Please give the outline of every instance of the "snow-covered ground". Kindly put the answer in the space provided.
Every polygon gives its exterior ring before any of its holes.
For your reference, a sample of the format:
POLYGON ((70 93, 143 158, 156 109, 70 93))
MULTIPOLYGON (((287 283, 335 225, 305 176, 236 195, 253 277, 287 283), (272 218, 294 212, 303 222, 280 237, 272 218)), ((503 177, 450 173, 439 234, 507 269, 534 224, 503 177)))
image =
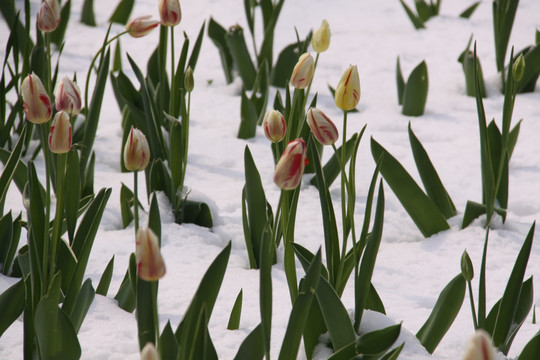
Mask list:
MULTIPOLYGON (((407 343, 399 359, 409 360, 462 358, 468 338, 474 333, 468 295, 458 317, 433 355, 427 353, 414 336, 430 313, 441 290, 460 270, 460 256, 466 248, 478 273, 484 240, 483 218, 463 230, 459 229, 467 200, 481 201, 480 152, 475 100, 466 96, 462 68, 457 59, 473 33, 486 80, 488 96, 484 103, 488 120, 494 117, 500 124, 503 99, 495 66, 491 8, 491 1, 483 1, 469 21, 457 16, 474 1, 461 0, 443 1, 440 16, 430 19, 425 30, 415 31, 398 0, 362 1, 287 0, 276 28, 275 53, 295 40, 295 27, 301 36, 328 20, 332 34, 330 49, 321 55, 311 91, 319 91, 318 106, 341 128, 341 111, 336 108, 326 85, 335 86, 349 63, 358 65, 362 89, 359 112, 349 115, 348 135, 368 125, 359 150, 357 169, 357 224, 362 219, 366 194, 375 165, 368 145, 371 136, 392 153, 418 181, 407 133, 409 122, 429 154, 459 212, 450 222, 452 229, 424 239, 389 187, 385 185, 386 205, 383 238, 372 280, 387 309, 387 318, 368 311, 362 326, 369 330, 403 322, 400 340, 407 343), (425 115, 417 118, 403 116, 397 103, 395 69, 398 55, 405 77, 424 59, 429 70, 429 92, 425 115)), ((210 203, 216 226, 210 230, 189 224, 175 225, 165 195, 159 195, 162 223, 162 242, 167 271, 159 286, 159 313, 162 328, 169 319, 174 327, 178 324, 209 264, 231 239, 232 251, 225 278, 210 323, 210 334, 221 359, 232 359, 244 337, 259 323, 259 271, 249 270, 241 219, 241 190, 244 183, 243 151, 246 144, 251 149, 270 203, 276 208, 280 190, 272 182, 273 164, 269 143, 259 127, 255 138, 246 141, 235 138, 240 120, 240 81, 227 86, 216 48, 206 35, 195 74, 195 90, 192 96, 192 122, 186 183, 192 198, 210 203), (245 295, 239 331, 226 330, 229 314, 240 288, 245 295)), ((132 174, 120 173, 121 115, 108 83, 94 149, 96 153, 95 188, 109 187, 113 189, 86 271, 95 287, 109 259, 115 254, 114 274, 108 296, 96 296, 79 334, 84 359, 138 359, 136 317, 118 308, 113 298, 123 278, 130 253, 135 250, 133 224, 122 230, 119 200, 120 184, 132 185, 132 174)), ((510 164, 509 210, 505 225, 497 218, 490 235, 487 266, 487 294, 488 310, 502 294, 517 254, 532 223, 540 216, 540 89, 533 93, 517 95, 513 123, 522 118, 521 133, 510 164)), ((73 0, 72 13, 60 66, 60 75, 77 73, 81 83, 91 60, 105 36, 107 21, 118 1, 93 0, 98 24, 94 29, 79 23, 82 0, 73 0)), ((241 0, 182 1, 183 20, 176 30, 180 40, 184 31, 194 40, 203 22, 211 17, 223 25, 247 25, 241 0)), ((318 191, 309 184, 310 176, 305 176, 299 201, 295 241, 315 252, 324 243, 318 191)), ((276 358, 284 335, 291 308, 283 265, 283 248, 278 249, 278 264, 272 268, 273 290, 272 355, 276 358)), ((510 42, 518 50, 534 42, 534 30, 540 28, 540 1, 521 0, 510 42)), ((158 40, 157 30, 143 39, 122 38, 122 49, 133 57, 143 69, 158 40)), ((0 339, 0 359, 22 359, 23 323, 19 319, 0 339)), ((540 326, 532 324, 532 311, 510 349, 509 358, 515 358, 540 326)), ((540 289, 540 248, 537 229, 526 277, 533 275, 535 288, 540 289)), ((158 19, 157 0, 137 0, 133 16, 151 14, 158 19)), ((14 186, 8 194, 6 209, 24 210, 19 192, 14 186)), ((0 22, 0 55, 3 59, 8 31, 4 20, 0 22)), ((352 279, 342 298, 347 308, 354 308, 352 279)), ((17 280, 0 276, 0 293, 17 280)), ((338 181, 331 189, 337 211, 339 199, 338 181)), ((329 350, 322 347, 315 353, 318 359, 327 358, 329 350)), ((37 15, 39 0, 30 0, 37 15)), ((122 32, 121 26, 113 26, 112 33, 122 32)), ((534 304, 540 305, 540 295, 535 293, 534 304)), ((38 169, 44 169, 40 155, 37 161, 38 169)), ((132 76, 125 57, 124 70, 132 76)), ((478 291, 477 278, 473 280, 473 290, 478 291)), ((326 149, 323 155, 326 160, 332 151, 326 149)), ((24 2, 15 0, 20 9, 24 2)))

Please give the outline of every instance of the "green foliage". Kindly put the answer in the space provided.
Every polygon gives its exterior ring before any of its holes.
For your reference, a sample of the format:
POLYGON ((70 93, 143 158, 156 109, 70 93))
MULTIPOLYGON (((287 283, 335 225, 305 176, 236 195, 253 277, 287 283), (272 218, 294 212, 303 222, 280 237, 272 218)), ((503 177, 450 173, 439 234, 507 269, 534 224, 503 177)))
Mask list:
POLYGON ((398 57, 397 66, 397 80, 398 96, 401 100, 399 102, 402 106, 402 114, 409 116, 419 116, 423 115, 427 99, 428 89, 428 78, 427 65, 424 61, 414 68, 405 84, 400 67, 399 59, 398 57))
POLYGON ((521 360, 533 360, 537 357, 540 352, 540 332, 539 332, 528 342, 522 351, 518 358, 521 360))
POLYGON ((495 57, 497 69, 501 74, 502 83, 503 85, 502 90, 505 91, 506 87, 505 65, 505 61, 509 40, 513 25, 518 5, 519 5, 519 0, 510 1, 508 0, 494 0, 492 4, 493 21, 495 52, 495 57))
POLYGON ((0 318, 0 337, 23 312, 25 303, 25 285, 22 279, 16 283, 5 290, 0 296, 0 306, 3 310, 3 314, 0 318))
POLYGON ((242 294, 243 294, 241 289, 239 293, 240 294, 238 294, 230 314, 229 321, 227 327, 227 329, 232 330, 237 330, 239 327, 241 315, 242 307, 242 301, 243 297, 242 294))
POLYGON ((478 89, 482 98, 486 98, 486 93, 482 69, 481 65, 479 60, 475 60, 474 53, 470 50, 470 46, 472 41, 472 34, 468 43, 466 49, 462 52, 458 58, 458 62, 462 63, 463 72, 464 70, 466 89, 466 94, 469 96, 476 96, 476 89, 475 70, 478 77, 479 85, 478 89))
POLYGON ((64 42, 65 34, 70 19, 71 11, 71 0, 67 0, 61 10, 60 18, 60 22, 58 26, 51 34, 51 42, 57 45, 58 49, 62 47, 64 42))
POLYGON ((233 360, 262 360, 264 357, 264 345, 262 339, 263 339, 262 328, 261 323, 258 326, 254 328, 250 334, 246 337, 240 346, 239 350, 233 360))
POLYGON ((386 353, 388 350, 395 342, 399 336, 401 328, 401 324, 397 324, 380 330, 377 330, 363 334, 354 341, 331 356, 328 360, 343 360, 357 358, 380 359, 395 359, 401 351, 403 345, 386 353))
POLYGON ((128 21, 134 6, 136 0, 120 0, 109 20, 109 22, 113 23, 117 23, 122 25, 126 25, 127 21, 128 21))
POLYGON ((459 16, 462 18, 469 19, 473 14, 481 2, 479 0, 471 5, 462 12, 461 12, 459 16))
POLYGON ((80 22, 88 26, 94 27, 96 26, 96 22, 93 9, 94 5, 94 0, 84 0, 83 5, 81 12, 81 17, 80 22))
POLYGON ((255 137, 257 124, 261 124, 265 114, 268 98, 268 68, 265 62, 259 68, 251 90, 251 96, 248 97, 245 89, 242 90, 241 103, 241 120, 237 138, 246 139, 255 137))
POLYGON ((114 268, 114 254, 111 259, 107 265, 101 277, 95 292, 96 294, 104 296, 107 296, 107 294, 112 277, 114 268))

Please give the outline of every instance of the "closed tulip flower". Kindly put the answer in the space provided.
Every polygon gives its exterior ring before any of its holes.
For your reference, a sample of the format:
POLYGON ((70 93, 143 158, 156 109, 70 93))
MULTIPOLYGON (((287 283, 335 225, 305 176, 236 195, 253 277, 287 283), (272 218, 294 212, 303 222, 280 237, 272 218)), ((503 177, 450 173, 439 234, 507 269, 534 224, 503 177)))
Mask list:
POLYGON ((51 152, 58 154, 69 152, 71 148, 72 142, 72 127, 70 123, 70 118, 68 114, 63 111, 59 111, 55 116, 52 122, 50 129, 48 141, 51 152))
POLYGON ((181 20, 181 12, 179 0, 159 0, 158 6, 161 20, 161 24, 165 26, 175 26, 179 24, 181 20))
POLYGON ((80 94, 80 90, 77 84, 67 77, 64 77, 57 85, 55 91, 55 104, 57 112, 62 110, 73 116, 77 115, 81 111, 82 103, 80 94))
POLYGON ((284 190, 291 190, 296 188, 300 184, 306 163, 307 165, 306 145, 303 139, 297 139, 292 141, 288 144, 276 166, 274 176, 274 181, 278 187, 284 190))
POLYGON ((147 166, 149 162, 150 158, 150 151, 148 143, 146 138, 144 134, 138 129, 137 129, 132 126, 125 145, 124 150, 124 163, 126 168, 130 171, 135 171, 144 170, 147 166))
POLYGON ((275 110, 270 110, 265 116, 263 122, 263 126, 264 132, 267 138, 273 143, 281 141, 285 137, 286 131, 286 124, 285 120, 283 116, 279 111, 275 110))
POLYGON ((52 115, 52 107, 50 99, 41 81, 38 76, 32 73, 25 78, 21 86, 21 91, 23 99, 23 105, 26 116, 29 121, 35 124, 41 124, 49 121, 52 115))
POLYGON ((290 81, 291 85, 298 89, 303 89, 307 87, 311 81, 313 76, 314 70, 314 60, 310 53, 304 53, 299 59, 293 70, 290 81))
POLYGON ((343 110, 348 111, 354 109, 359 102, 360 98, 360 81, 357 66, 353 66, 351 65, 344 73, 341 78, 336 89, 335 94, 335 103, 337 107, 343 110))
POLYGON ((154 345, 150 342, 144 346, 144 347, 141 352, 141 360, 159 360, 160 358, 159 354, 154 345))
POLYGON ((158 280, 164 276, 166 271, 164 262, 160 251, 158 239, 155 233, 150 228, 139 228, 137 232, 136 241, 136 256, 138 276, 142 279, 148 281, 154 281, 158 280))
POLYGON ((160 24, 160 21, 152 20, 150 15, 146 16, 141 16, 133 19, 126 25, 126 29, 131 36, 137 38, 145 36, 160 24))
POLYGON ((485 331, 480 329, 476 331, 476 332, 470 340, 465 354, 463 360, 495 360, 495 355, 493 346, 491 340, 489 336, 485 331))
POLYGON ((312 40, 312 46, 314 51, 318 53, 322 53, 328 49, 330 43, 330 39, 331 35, 328 22, 325 20, 323 20, 321 26, 314 34, 312 40))
POLYGON ((315 108, 310 108, 307 113, 307 123, 312 132, 314 136, 321 144, 326 145, 330 145, 336 142, 339 137, 338 131, 335 125, 330 118, 329 118, 321 111, 315 108))
POLYGON ((61 19, 60 16, 60 8, 59 4, 57 0, 46 0, 41 4, 40 11, 38 17, 38 28, 43 32, 51 32, 55 30, 59 24, 61 19))

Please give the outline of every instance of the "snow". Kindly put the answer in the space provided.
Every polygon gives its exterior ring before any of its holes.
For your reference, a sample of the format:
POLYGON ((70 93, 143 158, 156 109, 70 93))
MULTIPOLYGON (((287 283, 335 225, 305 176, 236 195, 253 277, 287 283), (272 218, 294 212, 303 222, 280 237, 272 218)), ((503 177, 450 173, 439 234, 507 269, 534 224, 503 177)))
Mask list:
MULTIPOLYGON (((424 239, 389 187, 385 184, 386 205, 383 238, 372 280, 386 307, 387 316, 367 311, 361 328, 372 330, 402 322, 402 332, 398 343, 407 342, 399 359, 460 359, 474 329, 467 295, 459 315, 433 355, 428 354, 414 336, 429 315, 441 290, 460 270, 460 255, 467 250, 478 274, 484 241, 484 217, 463 230, 459 230, 467 200, 481 201, 481 184, 478 125, 474 98, 466 97, 463 73, 457 58, 473 33, 485 76, 488 98, 484 101, 487 119, 494 118, 500 125, 503 101, 495 64, 490 1, 483 1, 469 21, 457 17, 472 1, 459 0, 442 2, 441 15, 428 21, 426 30, 415 31, 398 1, 286 0, 276 30, 274 54, 295 40, 295 27, 302 38, 311 29, 317 29, 324 17, 329 22, 332 35, 329 50, 321 55, 311 92, 319 91, 318 106, 342 129, 342 117, 327 89, 328 84, 335 86, 349 63, 358 65, 362 90, 359 113, 349 114, 348 136, 367 125, 357 162, 357 224, 362 220, 368 186, 375 166, 368 144, 371 136, 392 153, 419 182, 406 131, 409 122, 430 156, 459 213, 450 220, 451 229, 424 239), (429 91, 425 115, 415 118, 401 115, 396 96, 395 68, 398 55, 405 78, 422 59, 428 63, 429 91)), ((162 250, 168 272, 159 285, 159 311, 161 328, 170 320, 173 328, 179 323, 207 267, 230 240, 233 246, 224 281, 210 323, 210 334, 221 359, 232 359, 244 337, 259 323, 259 271, 249 269, 242 228, 241 191, 244 181, 243 151, 248 145, 260 172, 268 200, 276 208, 280 190, 272 182, 273 164, 269 143, 259 127, 255 139, 237 140, 241 83, 226 84, 216 48, 206 35, 195 73, 195 89, 192 96, 189 159, 186 181, 192 199, 206 201, 213 211, 215 226, 210 230, 189 224, 175 225, 166 196, 158 194, 162 223, 162 250), (229 314, 240 288, 245 294, 239 331, 226 330, 229 314)), ((108 83, 94 149, 96 153, 95 189, 113 188, 85 274, 96 286, 109 259, 115 255, 114 275, 107 298, 97 295, 78 335, 84 359, 138 359, 136 317, 118 308, 113 298, 123 278, 130 254, 135 250, 133 224, 122 230, 119 195, 122 182, 132 188, 132 174, 120 172, 121 115, 108 83)), ((487 309, 501 297, 519 249, 529 229, 540 213, 540 89, 533 93, 517 95, 513 123, 523 118, 520 136, 511 160, 508 217, 504 224, 496 218, 490 236, 487 263, 487 309)), ((82 0, 73 0, 71 19, 60 64, 60 75, 77 73, 81 90, 90 60, 100 46, 116 1, 94 0, 98 28, 90 28, 79 23, 82 0)), ((208 0, 182 3, 183 20, 176 30, 178 42, 184 30, 193 41, 202 23, 212 17, 225 27, 238 23, 247 29, 241 0, 208 0)), ((324 243, 318 193, 304 176, 297 217, 295 241, 314 252, 324 243)), ((277 358, 291 309, 283 265, 283 248, 278 249, 278 264, 272 268, 273 293, 272 358, 277 358)), ((510 43, 518 50, 534 42, 534 30, 540 28, 540 3, 535 0, 520 0, 510 43)), ((22 319, 17 320, 0 339, 0 359, 22 359, 23 352, 22 319)), ((143 69, 158 40, 158 30, 143 39, 121 38, 122 50, 130 54, 143 69)), ((515 358, 540 327, 532 323, 532 310, 509 351, 509 358, 515 358)), ((534 275, 535 288, 540 289, 540 247, 535 240, 525 278, 534 275)), ((156 0, 137 0, 133 15, 151 14, 158 17, 156 0)), ((6 200, 6 209, 24 210, 19 192, 13 185, 6 200)), ((348 309, 355 307, 351 279, 342 299, 348 309)), ((323 345, 316 348, 316 359, 325 359, 332 351, 323 345)), ((5 45, 9 31, 4 20, 0 24, 0 43, 5 45)), ((0 276, 0 293, 17 280, 0 276)), ((339 192, 338 181, 330 189, 338 212, 339 192)), ((133 77, 124 55, 124 72, 133 77)), ((36 161, 38 170, 44 170, 41 155, 36 161)), ((331 148, 324 150, 324 161, 331 156, 331 148)), ((40 1, 31 0, 35 15, 40 1)), ((119 26, 113 26, 113 35, 124 30, 119 26)), ((540 295, 534 294, 534 304, 540 304, 540 295)), ((472 282, 476 297, 477 277, 472 282)), ((304 274, 297 262, 298 275, 304 274)), ((6 48, 0 45, 2 59, 6 48)), ((306 358, 301 349, 299 359, 306 358)), ((141 225, 147 221, 143 213, 141 225)))

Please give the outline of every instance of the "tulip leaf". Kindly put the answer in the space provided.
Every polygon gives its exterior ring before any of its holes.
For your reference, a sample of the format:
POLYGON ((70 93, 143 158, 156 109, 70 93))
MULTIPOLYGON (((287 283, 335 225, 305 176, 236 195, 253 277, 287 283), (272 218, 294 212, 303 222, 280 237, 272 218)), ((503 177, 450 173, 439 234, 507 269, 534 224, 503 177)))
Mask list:
POLYGON ((268 223, 261 237, 260 264, 260 270, 259 277, 260 281, 259 297, 261 321, 261 337, 264 345, 261 347, 267 358, 270 358, 271 338, 272 316, 273 299, 272 294, 273 289, 271 272, 273 260, 275 256, 275 245, 270 233, 269 225, 268 223))
POLYGON ((318 286, 320 278, 321 260, 321 252, 319 249, 304 278, 300 282, 298 294, 294 301, 293 307, 289 319, 286 331, 278 359, 280 360, 289 359, 295 359, 297 356, 302 335, 307 322, 314 295, 315 290, 318 286))
POLYGON ((134 217, 131 208, 134 203, 134 195, 132 191, 126 186, 122 183, 120 191, 120 203, 122 220, 122 224, 124 229, 130 224, 134 217))
POLYGON ((428 75, 426 62, 423 61, 412 71, 408 79, 403 92, 403 101, 402 114, 409 116, 419 116, 423 115, 428 93, 428 75))
POLYGON ((181 218, 180 223, 192 223, 203 227, 212 228, 213 226, 213 219, 211 211, 209 207, 206 203, 202 202, 195 201, 189 200, 183 200, 181 203, 181 218))
POLYGON ((73 242, 78 216, 78 212, 80 204, 81 190, 80 167, 78 152, 72 149, 67 155, 67 165, 65 181, 65 217, 68 235, 70 242, 73 242))
POLYGON ((243 297, 242 294, 243 294, 241 289, 238 294, 232 309, 231 312, 228 323, 227 328, 227 329, 232 330, 237 330, 239 327, 241 315, 242 307, 242 301, 243 297))
POLYGON ((382 357, 381 356, 381 360, 397 360, 401 352, 404 347, 405 343, 402 343, 401 345, 393 349, 387 353, 382 357))
POLYGON ((431 314, 422 327, 417 333, 416 336, 429 353, 432 354, 454 321, 462 305, 464 299, 466 282, 461 273, 450 281, 446 287, 441 292, 433 309, 431 314))
POLYGON ((15 146, 8 159, 5 163, 5 165, 0 176, 0 214, 3 213, 4 201, 10 184, 16 173, 21 155, 25 137, 26 127, 24 127, 20 137, 15 146))
POLYGON ((466 8, 463 12, 460 13, 459 17, 467 19, 469 19, 475 11, 477 8, 479 4, 480 6, 481 1, 477 1, 470 6, 466 8))
POLYGON ((399 56, 398 55, 396 66, 396 78, 397 86, 398 104, 401 105, 403 104, 403 95, 405 87, 405 83, 401 68, 399 56))
POLYGON ((94 0, 84 0, 83 5, 81 12, 81 17, 80 22, 88 26, 95 27, 96 23, 94 13, 94 8, 93 10, 94 4, 94 0))
POLYGON ((156 339, 159 335, 156 331, 158 322, 157 313, 154 309, 157 299, 158 281, 149 281, 139 278, 137 279, 136 296, 136 314, 138 333, 138 339, 140 350, 149 342, 157 346, 156 339))
POLYGON ((95 291, 93 287, 90 279, 87 279, 82 286, 80 291, 77 297, 76 303, 72 314, 70 317, 74 327, 75 331, 78 333, 86 315, 92 303, 95 296, 95 291))
POLYGON ((440 179, 426 151, 421 143, 412 130, 411 123, 409 122, 408 130, 411 147, 416 165, 424 187, 429 198, 434 202, 446 219, 456 215, 456 209, 450 197, 440 179))
POLYGON ((258 119, 259 119, 259 114, 256 107, 254 103, 251 99, 247 97, 245 90, 242 90, 241 99, 241 120, 239 129, 237 137, 241 139, 247 139, 255 137, 258 119))
POLYGON ((252 89, 256 75, 256 69, 252 61, 246 44, 242 27, 238 25, 229 28, 224 37, 230 51, 231 56, 233 60, 234 67, 237 71, 243 83, 244 89, 252 89))
POLYGON ((109 288, 113 273, 114 269, 114 262, 115 256, 113 255, 111 259, 108 263, 101 277, 97 287, 95 293, 99 295, 106 296, 109 288))
POLYGON ((379 144, 372 138, 371 143, 371 149, 374 160, 377 160, 384 156, 381 161, 380 172, 403 206, 424 236, 427 237, 439 232, 450 228, 443 215, 434 203, 420 188, 417 184, 398 161, 379 144))
POLYGON ((416 30, 425 28, 424 21, 412 11, 406 3, 402 0, 400 0, 400 2, 407 14, 416 30))
POLYGON ((303 42, 299 43, 293 43, 288 45, 282 50, 278 56, 277 60, 272 70, 271 77, 271 85, 278 87, 285 87, 299 58, 301 54, 299 49, 303 46, 303 42))
POLYGON ((262 328, 261 324, 257 325, 244 340, 240 346, 234 360, 262 360, 264 357, 264 350, 262 328))
POLYGON ((472 42, 473 37, 472 34, 466 48, 459 56, 458 60, 462 65, 465 77, 466 91, 466 95, 474 97, 476 93, 476 88, 475 71, 477 72, 478 76, 480 96, 485 99, 486 95, 484 80, 482 68, 479 59, 475 59, 474 54, 470 49, 470 46, 472 42), (476 69, 474 68, 476 64, 476 69))
POLYGON ((524 54, 525 64, 525 68, 523 76, 521 80, 517 84, 518 93, 529 92, 533 92, 535 88, 536 82, 539 76, 540 72, 540 44, 537 44, 524 54))
POLYGON ((122 70, 122 55, 121 44, 120 39, 118 39, 115 45, 112 66, 111 72, 118 72, 122 70))
POLYGON ((233 59, 231 55, 230 49, 225 39, 227 31, 211 17, 209 22, 208 29, 208 34, 213 43, 215 44, 218 49, 227 84, 232 83, 233 79, 233 59))
POLYGON ((0 220, 0 244, 0 262, 3 275, 9 275, 15 254, 19 245, 21 230, 22 227, 21 220, 22 213, 13 221, 11 210, 9 213, 3 216, 0 220))
POLYGON ((159 343, 158 348, 161 359, 177 359, 179 347, 173 331, 169 320, 165 326, 159 338, 159 343))
POLYGON ((540 352, 540 332, 539 332, 531 338, 531 339, 525 346, 522 351, 518 357, 521 360, 535 360, 540 352))
POLYGON ((153 192, 159 191, 163 191, 170 198, 175 195, 175 192, 171 193, 172 191, 172 180, 170 175, 164 163, 162 158, 155 158, 151 163, 150 169, 149 182, 147 186, 147 191, 148 195, 153 192))
POLYGON ((492 7, 493 11, 494 36, 495 40, 495 55, 497 67, 497 71, 503 71, 506 54, 509 40, 518 5, 519 5, 519 0, 511 1, 495 0, 492 7))
MULTIPOLYGON (((204 21, 200 29, 196 40, 193 47, 192 52, 188 61, 188 66, 195 70, 198 59, 198 58, 202 44, 202 41, 204 37, 204 31, 206 23, 204 21)), ((182 88, 183 86, 183 77, 182 79, 182 88)))
POLYGON ((118 291, 114 298, 114 299, 118 301, 118 306, 124 310, 130 313, 134 311, 136 307, 136 303, 135 286, 137 280, 136 269, 136 260, 135 255, 136 254, 132 253, 129 259, 128 269, 126 271, 124 278, 118 291))
POLYGON ((260 3, 263 14, 264 32, 263 41, 261 45, 257 60, 260 65, 265 60, 269 67, 272 68, 273 56, 273 48, 275 25, 276 27, 280 12, 285 0, 279 0, 276 2, 264 0, 260 3))
POLYGON ((122 25, 126 25, 128 21, 134 6, 135 0, 120 0, 118 4, 113 13, 109 19, 109 22, 113 23, 117 23, 122 25))
POLYGON ((23 280, 20 280, 5 290, 0 296, 0 307, 2 310, 2 315, 0 318, 0 337, 23 312, 25 303, 25 285, 23 280))
POLYGON ((71 11, 71 0, 68 0, 62 7, 60 15, 60 22, 57 27, 50 35, 50 39, 52 43, 56 44, 59 49, 63 45, 66 30, 69 22, 71 11))
POLYGON ((58 245, 58 253, 56 266, 58 270, 62 272, 62 280, 61 289, 65 294, 69 288, 70 282, 77 266, 77 258, 69 244, 65 241, 61 240, 58 245))
MULTIPOLYGON (((44 251, 44 236, 46 224, 44 211, 45 207, 39 186, 39 181, 37 177, 37 173, 33 162, 29 162, 28 171, 28 183, 23 196, 24 204, 28 204, 27 211, 27 220, 30 225, 31 223, 30 234, 28 238, 29 246, 30 262, 39 269, 42 269, 42 262, 44 251)), ((38 270, 38 276, 32 281, 33 290, 39 292, 40 286, 41 286, 40 282, 43 281, 43 274, 38 270)))

